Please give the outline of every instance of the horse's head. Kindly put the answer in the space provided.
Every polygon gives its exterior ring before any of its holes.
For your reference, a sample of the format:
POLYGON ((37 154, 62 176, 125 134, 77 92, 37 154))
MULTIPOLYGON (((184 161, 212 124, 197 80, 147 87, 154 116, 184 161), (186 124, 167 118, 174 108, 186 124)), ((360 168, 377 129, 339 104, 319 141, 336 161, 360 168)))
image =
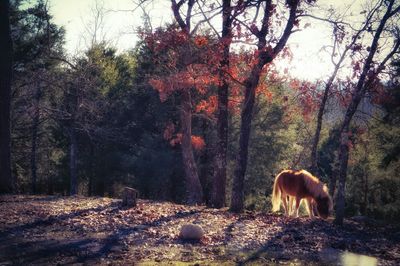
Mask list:
POLYGON ((321 218, 325 219, 328 218, 329 214, 331 214, 333 206, 331 197, 329 195, 328 189, 325 184, 324 186, 323 184, 322 189, 323 192, 315 199, 317 207, 318 214, 321 218))
POLYGON ((316 198, 315 200, 317 204, 317 208, 318 214, 321 218, 325 219, 328 218, 329 215, 331 210, 330 203, 330 198, 328 197, 318 197, 320 198, 316 198))

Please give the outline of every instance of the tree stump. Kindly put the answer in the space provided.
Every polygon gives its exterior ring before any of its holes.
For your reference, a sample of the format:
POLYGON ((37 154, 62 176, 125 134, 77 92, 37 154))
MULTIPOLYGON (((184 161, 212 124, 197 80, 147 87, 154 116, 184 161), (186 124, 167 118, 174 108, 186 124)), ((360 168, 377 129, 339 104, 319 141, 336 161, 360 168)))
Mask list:
POLYGON ((125 187, 123 192, 122 201, 122 206, 127 207, 129 208, 134 207, 137 205, 137 200, 138 194, 139 194, 137 190, 129 187, 125 187))

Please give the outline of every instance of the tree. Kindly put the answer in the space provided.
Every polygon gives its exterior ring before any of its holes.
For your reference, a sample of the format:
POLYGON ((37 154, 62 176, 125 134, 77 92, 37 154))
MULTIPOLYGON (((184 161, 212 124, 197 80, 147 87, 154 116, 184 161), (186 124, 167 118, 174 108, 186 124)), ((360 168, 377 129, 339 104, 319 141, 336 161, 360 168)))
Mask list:
POLYGON ((0 3, 0 193, 9 193, 13 192, 13 182, 11 172, 11 142, 10 119, 11 87, 12 71, 12 57, 13 51, 10 31, 9 2, 8 0, 1 0, 0 3))
MULTIPOLYGON (((374 14, 375 10, 373 10, 369 13, 359 29, 353 29, 354 32, 346 42, 346 38, 350 35, 346 32, 350 24, 346 22, 341 17, 335 14, 333 10, 329 10, 330 13, 329 18, 320 18, 315 16, 309 15, 311 18, 330 23, 333 29, 332 38, 333 36, 333 41, 331 53, 331 61, 333 65, 333 71, 325 83, 323 93, 319 105, 317 116, 316 126, 311 148, 311 164, 310 169, 315 175, 319 175, 318 158, 318 145, 320 140, 323 118, 329 95, 332 94, 332 89, 335 85, 335 81, 340 70, 344 66, 345 60, 351 52, 357 52, 360 48, 359 39, 368 29, 374 14)), ((334 195, 336 183, 336 180, 335 176, 331 176, 330 180, 329 189, 330 195, 334 195)))
POLYGON ((378 75, 382 70, 387 62, 399 51, 400 43, 400 39, 396 36, 390 52, 378 63, 374 61, 374 57, 377 52, 382 33, 385 32, 385 27, 390 19, 397 16, 400 10, 400 6, 395 6, 395 0, 391 0, 389 1, 379 1, 376 5, 376 9, 384 13, 383 17, 377 23, 370 46, 367 49, 367 55, 363 62, 363 66, 358 78, 351 100, 348 106, 340 130, 339 159, 339 166, 337 174, 339 183, 336 198, 336 212, 335 223, 340 225, 343 223, 345 202, 345 188, 349 154, 349 148, 350 124, 361 100, 369 87, 370 89, 378 80, 378 75))
POLYGON ((39 182, 51 184, 52 175, 54 164, 41 162, 49 162, 47 156, 54 147, 51 141, 51 134, 46 134, 47 130, 54 124, 50 114, 50 99, 56 94, 57 90, 54 85, 54 77, 60 65, 60 59, 64 56, 62 47, 64 34, 63 29, 55 25, 44 1, 38 1, 28 7, 21 1, 12 1, 10 7, 11 35, 13 39, 13 72, 11 120, 12 118, 11 139, 13 148, 12 153, 12 167, 16 181, 24 181, 18 183, 18 189, 22 191, 28 190, 34 193, 42 191, 45 186, 38 186, 39 182), (25 184, 30 186, 26 188, 25 184))
POLYGON ((175 130, 174 123, 167 125, 164 135, 173 145, 180 144, 182 151, 183 166, 185 173, 185 180, 187 192, 187 203, 192 204, 200 204, 203 200, 203 193, 193 152, 193 147, 203 148, 204 144, 203 139, 196 136, 192 135, 192 129, 193 95, 194 91, 204 92, 213 81, 209 76, 210 72, 202 60, 203 48, 202 42, 209 42, 205 37, 198 36, 193 38, 185 31, 172 26, 170 28, 157 30, 154 34, 150 34, 146 39, 147 43, 156 54, 156 65, 163 68, 158 75, 154 75, 149 82, 159 93, 161 101, 165 101, 169 97, 175 93, 179 94, 180 124, 180 133, 177 133, 175 138, 172 138, 175 130))
MULTIPOLYGON (((111 48, 107 48, 104 44, 97 44, 92 47, 68 69, 62 74, 63 80, 59 87, 64 87, 59 100, 53 104, 57 104, 57 119, 68 140, 69 158, 70 188, 70 194, 73 195, 77 194, 78 190, 79 161, 80 139, 88 139, 89 145, 93 145, 95 139, 103 140, 109 138, 110 131, 105 126, 100 123, 107 109, 109 102, 105 99, 108 93, 118 81, 118 71, 115 60, 115 50, 111 48)), ((93 179, 93 174, 90 175, 93 179)))
POLYGON ((192 0, 187 1, 187 10, 185 19, 181 16, 181 11, 185 1, 176 2, 172 0, 172 9, 174 16, 180 30, 171 27, 165 31, 165 34, 159 31, 157 38, 162 38, 154 42, 154 37, 148 39, 150 46, 153 46, 153 50, 158 52, 174 44, 173 51, 165 51, 164 54, 169 54, 170 58, 165 62, 170 70, 170 75, 161 79, 157 78, 151 80, 151 85, 158 90, 160 94, 160 98, 165 100, 167 96, 175 91, 179 91, 180 99, 180 125, 181 133, 178 137, 178 141, 181 145, 186 187, 187 191, 187 203, 192 204, 201 204, 203 201, 203 190, 200 181, 198 171, 193 152, 193 145, 197 142, 202 145, 203 140, 192 135, 192 87, 202 91, 213 82, 213 78, 207 77, 211 73, 205 65, 207 58, 207 54, 205 50, 208 45, 209 40, 204 36, 199 35, 195 36, 191 28, 192 11, 196 1, 192 0))
POLYGON ((276 12, 276 6, 270 0, 258 2, 255 7, 255 11, 256 17, 261 10, 262 15, 261 25, 259 29, 254 23, 250 25, 246 25, 254 35, 257 41, 257 49, 255 53, 255 59, 249 75, 244 82, 245 94, 241 114, 241 124, 239 144, 239 153, 237 159, 234 175, 230 210, 236 212, 242 212, 244 207, 244 181, 247 165, 249 141, 251 129, 252 113, 255 100, 255 91, 259 83, 261 74, 265 65, 272 62, 275 57, 282 51, 295 26, 299 24, 298 17, 299 8, 301 1, 296 0, 292 1, 286 1, 286 6, 289 10, 289 15, 281 37, 274 43, 268 43, 266 38, 270 31, 270 27, 273 14, 276 12))
MULTIPOLYGON (((400 58, 397 57, 392 64, 394 68, 392 72, 391 79, 391 84, 389 84, 389 100, 383 101, 382 105, 386 113, 384 119, 385 123, 391 126, 395 132, 398 127, 400 119, 400 79, 399 81, 400 73, 400 58)), ((383 151, 386 154, 382 160, 382 165, 385 169, 392 163, 398 161, 400 157, 400 139, 398 135, 394 132, 394 136, 390 141, 392 145, 383 151)))
POLYGON ((222 7, 222 33, 220 39, 222 47, 222 58, 219 65, 220 70, 219 73, 220 84, 218 87, 218 100, 217 133, 217 137, 218 137, 215 154, 215 160, 213 180, 212 191, 211 204, 213 207, 220 208, 225 206, 226 188, 226 175, 227 153, 228 131, 228 105, 229 87, 228 78, 225 73, 229 68, 230 47, 232 35, 232 9, 230 0, 223 0, 222 7))

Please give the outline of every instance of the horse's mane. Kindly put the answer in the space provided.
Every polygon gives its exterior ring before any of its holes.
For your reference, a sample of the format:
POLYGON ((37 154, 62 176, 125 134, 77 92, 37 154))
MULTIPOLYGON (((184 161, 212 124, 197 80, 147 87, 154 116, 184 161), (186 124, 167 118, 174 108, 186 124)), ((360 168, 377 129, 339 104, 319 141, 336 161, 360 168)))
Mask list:
POLYGON ((312 174, 305 170, 301 170, 297 173, 302 175, 305 185, 305 186, 311 195, 312 194, 315 198, 319 198, 328 197, 329 199, 329 195, 327 186, 321 182, 318 178, 312 175, 312 174))

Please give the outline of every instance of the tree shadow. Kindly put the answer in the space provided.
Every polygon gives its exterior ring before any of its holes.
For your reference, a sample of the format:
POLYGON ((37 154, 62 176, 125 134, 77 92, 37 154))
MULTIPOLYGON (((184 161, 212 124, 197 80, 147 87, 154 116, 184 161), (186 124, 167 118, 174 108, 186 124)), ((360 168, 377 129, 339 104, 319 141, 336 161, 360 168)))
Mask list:
POLYGON ((109 215, 116 212, 121 209, 118 202, 95 208, 86 209, 62 215, 55 216, 42 220, 10 228, 0 234, 0 264, 3 262, 19 265, 24 264, 44 264, 54 262, 58 258, 62 258, 69 261, 65 263, 93 263, 113 252, 123 251, 125 247, 122 241, 131 234, 140 230, 144 227, 147 228, 160 226, 175 219, 188 217, 196 214, 200 212, 195 210, 187 211, 181 211, 169 216, 164 216, 150 222, 143 223, 128 227, 118 226, 116 230, 103 238, 87 237, 62 238, 57 240, 51 239, 32 241, 27 241, 27 236, 23 235, 28 230, 42 226, 49 226, 61 220, 73 218, 93 211, 98 212, 108 208, 112 208, 108 213, 109 215))
POLYGON ((231 239, 233 237, 232 233, 234 228, 239 224, 247 220, 254 219, 255 215, 251 213, 249 214, 242 214, 238 219, 231 223, 225 228, 224 233, 224 243, 228 243, 231 239))
POLYGON ((83 239, 64 239, 63 241, 55 240, 27 241, 29 242, 10 243, 10 245, 3 248, 2 249, 0 257, 0 265, 2 261, 7 265, 10 263, 14 265, 39 264, 55 263, 61 259, 65 259, 75 261, 75 257, 79 257, 86 252, 86 251, 96 240, 92 238, 85 238, 83 239))
POLYGON ((0 240, 7 237, 11 235, 16 235, 26 230, 29 230, 37 227, 44 226, 48 226, 58 222, 74 218, 80 216, 84 215, 91 212, 98 212, 110 208, 114 208, 109 212, 113 213, 118 211, 119 206, 117 202, 112 202, 112 203, 105 205, 93 208, 84 209, 78 210, 72 212, 59 215, 52 215, 44 219, 39 219, 32 222, 27 223, 8 228, 3 231, 0 231, 0 240))
POLYGON ((300 220, 295 218, 287 221, 281 231, 276 232, 270 239, 259 248, 254 251, 249 251, 249 255, 243 259, 237 262, 237 265, 244 265, 261 260, 270 260, 264 263, 288 262, 292 262, 309 265, 336 265, 343 260, 359 259, 371 261, 377 260, 370 256, 375 253, 364 243, 368 243, 373 238, 383 237, 376 232, 368 232, 356 225, 348 224, 344 227, 340 227, 332 224, 331 222, 319 219, 313 220, 300 220), (330 240, 320 249, 316 248, 312 248, 315 235, 321 237, 325 237, 330 240))
POLYGON ((308 265, 317 263, 319 259, 318 255, 311 252, 307 254, 296 254, 295 250, 291 250, 291 247, 287 248, 287 244, 300 243, 307 240, 307 236, 302 233, 306 227, 312 227, 321 223, 326 223, 326 222, 318 220, 303 221, 297 218, 287 218, 288 220, 284 222, 282 230, 277 232, 265 243, 259 248, 254 251, 249 249, 248 254, 244 259, 238 261, 236 265, 245 265, 262 259, 266 263, 286 262, 294 260, 298 262, 302 262, 308 265), (265 261, 269 259, 271 261, 265 261))
POLYGON ((172 215, 168 216, 161 217, 151 222, 139 224, 131 227, 118 229, 117 231, 103 240, 103 244, 101 248, 96 252, 84 257, 79 258, 79 262, 83 262, 88 259, 92 259, 101 256, 105 256, 109 254, 114 247, 121 246, 121 240, 133 233, 139 231, 142 226, 146 226, 147 228, 156 227, 160 226, 166 223, 176 219, 189 217, 202 212, 194 209, 189 211, 180 211, 172 215))

